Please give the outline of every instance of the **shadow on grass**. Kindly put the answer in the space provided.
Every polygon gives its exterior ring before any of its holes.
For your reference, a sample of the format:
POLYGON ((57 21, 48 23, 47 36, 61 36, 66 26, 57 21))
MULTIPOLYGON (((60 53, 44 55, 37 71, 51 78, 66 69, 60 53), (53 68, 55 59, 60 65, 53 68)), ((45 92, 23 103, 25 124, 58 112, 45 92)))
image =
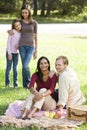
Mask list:
POLYGON ((87 36, 74 36, 72 37, 71 38, 83 39, 87 39, 87 36))
POLYGON ((12 93, 12 92, 17 90, 18 91, 22 89, 23 88, 18 87, 18 88, 6 87, 0 87, 0 96, 3 95, 12 93))

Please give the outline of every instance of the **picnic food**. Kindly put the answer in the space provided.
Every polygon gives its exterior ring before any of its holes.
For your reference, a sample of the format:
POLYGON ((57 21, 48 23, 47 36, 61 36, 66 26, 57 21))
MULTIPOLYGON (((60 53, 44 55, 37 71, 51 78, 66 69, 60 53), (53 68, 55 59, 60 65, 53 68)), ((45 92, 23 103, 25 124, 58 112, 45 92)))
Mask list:
POLYGON ((53 118, 57 119, 61 117, 62 116, 60 111, 55 112, 53 111, 46 111, 45 113, 45 117, 46 116, 49 118, 53 118))
POLYGON ((59 118, 62 116, 60 111, 57 111, 55 114, 54 118, 58 119, 59 118))
POLYGON ((45 112, 45 116, 47 116, 49 118, 54 118, 55 114, 55 112, 51 111, 47 111, 45 112))

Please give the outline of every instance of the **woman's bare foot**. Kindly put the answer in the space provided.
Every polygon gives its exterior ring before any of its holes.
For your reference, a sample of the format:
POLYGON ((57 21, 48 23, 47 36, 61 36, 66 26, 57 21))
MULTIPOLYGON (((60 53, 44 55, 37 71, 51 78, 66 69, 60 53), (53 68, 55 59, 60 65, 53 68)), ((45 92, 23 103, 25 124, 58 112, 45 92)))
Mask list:
POLYGON ((27 117, 28 109, 24 109, 23 116, 22 114, 22 118, 24 121, 27 117))
POLYGON ((30 120, 38 109, 37 108, 33 108, 29 115, 27 116, 28 120, 29 118, 30 120))
POLYGON ((33 114, 29 114, 27 117, 27 119, 31 120, 29 119, 33 118, 33 114))

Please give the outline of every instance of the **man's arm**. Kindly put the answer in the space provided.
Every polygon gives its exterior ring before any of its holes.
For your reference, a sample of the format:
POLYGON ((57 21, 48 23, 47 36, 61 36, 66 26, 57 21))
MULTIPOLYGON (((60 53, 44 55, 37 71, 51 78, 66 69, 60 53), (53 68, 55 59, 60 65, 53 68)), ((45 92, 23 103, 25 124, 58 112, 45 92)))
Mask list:
POLYGON ((57 105, 60 111, 62 111, 62 110, 68 101, 68 96, 69 86, 69 82, 66 76, 64 75, 65 76, 60 76, 59 81, 59 100, 57 104, 57 105))

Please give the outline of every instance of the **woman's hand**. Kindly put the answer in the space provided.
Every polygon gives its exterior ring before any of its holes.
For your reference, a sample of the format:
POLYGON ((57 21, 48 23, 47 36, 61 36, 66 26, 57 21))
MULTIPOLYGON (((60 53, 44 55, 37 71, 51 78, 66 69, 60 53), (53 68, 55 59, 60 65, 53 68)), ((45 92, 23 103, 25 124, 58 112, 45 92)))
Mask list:
POLYGON ((12 36, 13 35, 14 35, 13 31, 11 30, 6 31, 8 32, 8 34, 12 36))
POLYGON ((37 57, 37 52, 36 49, 33 55, 33 59, 36 59, 37 57))
POLYGON ((44 97, 38 92, 37 92, 34 94, 35 96, 33 100, 35 102, 40 100, 44 97))
POLYGON ((11 60, 12 60, 12 54, 8 54, 8 59, 11 60))

